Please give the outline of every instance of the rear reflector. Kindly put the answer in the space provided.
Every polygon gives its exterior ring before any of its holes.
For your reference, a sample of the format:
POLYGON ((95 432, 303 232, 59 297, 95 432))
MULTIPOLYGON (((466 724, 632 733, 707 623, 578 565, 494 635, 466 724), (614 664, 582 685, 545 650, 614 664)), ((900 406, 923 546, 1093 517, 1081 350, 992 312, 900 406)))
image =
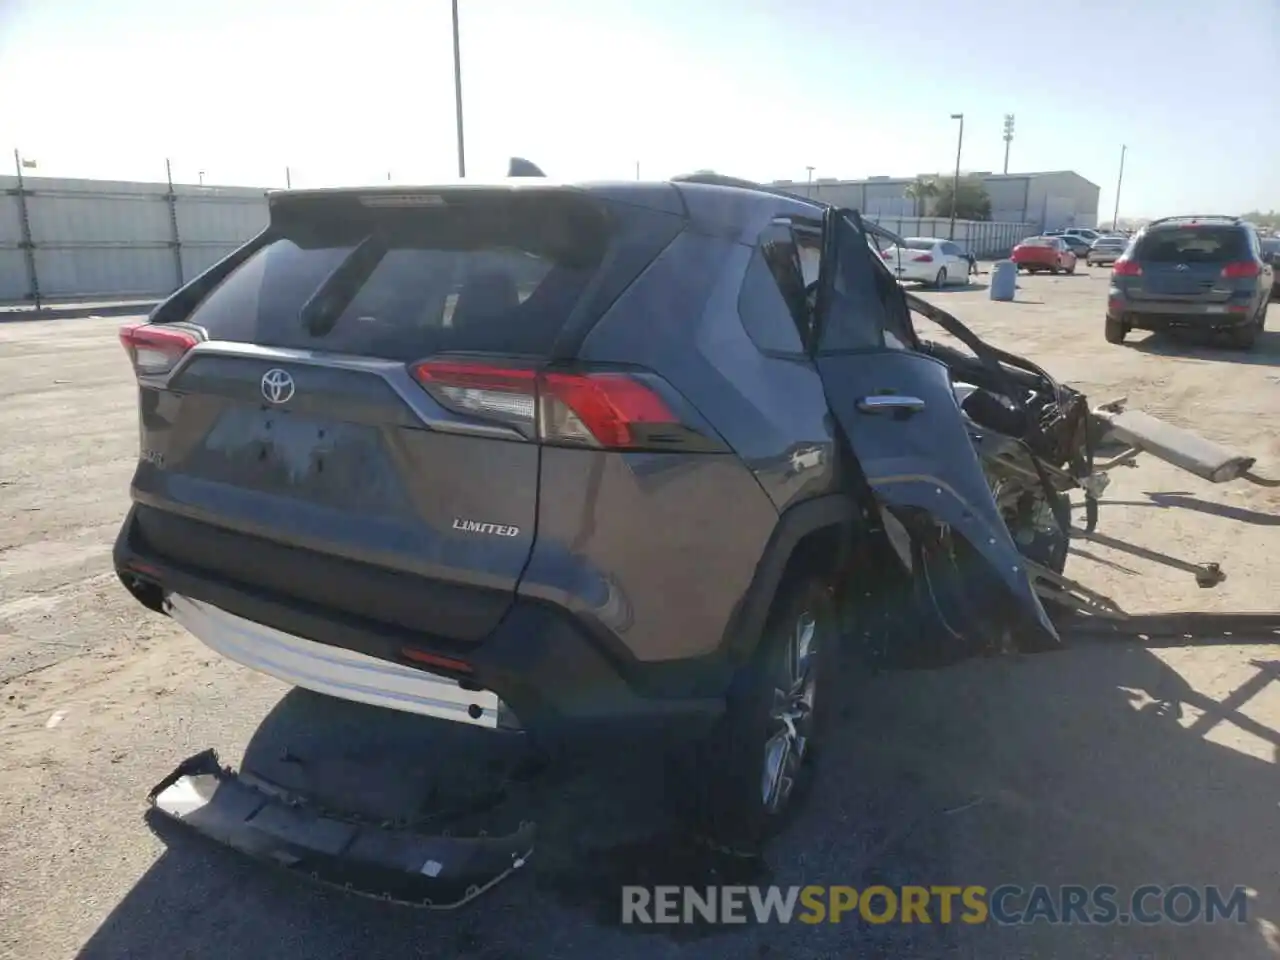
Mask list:
POLYGON ((119 339, 128 354, 137 376, 165 374, 191 349, 199 342, 199 338, 190 331, 167 328, 163 326, 141 323, 122 327, 119 331, 119 339))
POLYGON ((401 656, 408 660, 427 666, 434 667, 451 672, 470 674, 473 670, 470 664, 458 659, 439 655, 409 647, 400 649, 401 656))
POLYGON ((1241 261, 1227 264, 1221 271, 1221 277, 1225 279, 1250 279, 1257 278, 1261 271, 1259 264, 1253 261, 1241 261))
POLYGON ((551 372, 462 361, 425 361, 411 366, 413 375, 442 405, 461 413, 508 423, 547 443, 622 449, 670 448, 678 432, 691 432, 658 392, 633 375, 613 371, 581 373, 551 372), (658 428, 662 443, 649 436, 653 428, 658 428), (677 428, 674 433, 661 427, 677 428))
POLYGON ((1137 262, 1121 258, 1115 261, 1113 265, 1113 276, 1142 276, 1142 271, 1141 267, 1137 262))

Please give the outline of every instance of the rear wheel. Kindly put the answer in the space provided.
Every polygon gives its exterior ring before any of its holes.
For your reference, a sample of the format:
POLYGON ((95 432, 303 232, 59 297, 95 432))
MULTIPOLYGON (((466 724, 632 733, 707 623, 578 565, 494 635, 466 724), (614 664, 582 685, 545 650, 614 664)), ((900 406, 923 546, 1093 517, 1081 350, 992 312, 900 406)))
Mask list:
POLYGON ((1056 265, 1050 268, 1051 274, 1056 276, 1061 272, 1061 268, 1056 265))
POLYGON ((1069 275, 1074 275, 1076 268, 1076 264, 1072 263, 1070 267, 1067 268, 1066 273, 1069 275))
POLYGON ((1128 331, 1128 327, 1120 320, 1108 317, 1105 322, 1105 338, 1108 343, 1119 344, 1123 343, 1128 331))
POLYGON ((1252 321, 1248 324, 1232 331, 1231 338, 1232 345, 1237 348, 1247 350, 1253 348, 1264 321, 1261 316, 1256 320, 1252 321))
POLYGON ((754 855, 762 843, 780 827, 812 771, 815 752, 822 738, 829 691, 828 666, 836 661, 839 633, 835 602, 828 584, 816 577, 800 577, 780 589, 756 655, 734 680, 723 717, 706 738, 679 756, 677 791, 693 790, 686 799, 693 826, 715 844, 739 854, 754 855))
POLYGON ((935 278, 934 285, 937 288, 941 289, 947 284, 948 276, 946 268, 941 268, 938 272, 935 278))

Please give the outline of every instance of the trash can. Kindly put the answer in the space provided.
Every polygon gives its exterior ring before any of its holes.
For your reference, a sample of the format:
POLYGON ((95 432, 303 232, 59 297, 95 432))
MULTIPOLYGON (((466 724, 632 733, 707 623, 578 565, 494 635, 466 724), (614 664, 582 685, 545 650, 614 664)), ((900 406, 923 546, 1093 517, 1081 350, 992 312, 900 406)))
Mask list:
POLYGON ((992 267, 989 289, 990 300, 1011 301, 1015 298, 1018 275, 1016 264, 1012 261, 1007 259, 998 261, 992 267))

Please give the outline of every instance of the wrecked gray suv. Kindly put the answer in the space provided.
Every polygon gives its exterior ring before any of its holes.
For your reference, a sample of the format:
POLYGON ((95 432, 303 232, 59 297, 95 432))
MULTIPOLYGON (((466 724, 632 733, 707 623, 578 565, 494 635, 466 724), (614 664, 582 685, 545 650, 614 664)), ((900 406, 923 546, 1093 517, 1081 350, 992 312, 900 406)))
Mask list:
POLYGON ((1096 422, 1083 397, 1026 360, 987 345, 947 313, 903 291, 874 252, 884 232, 848 211, 710 174, 664 182, 560 185, 536 178, 485 185, 273 193, 266 231, 120 334, 138 376, 141 452, 114 557, 120 579, 136 598, 230 659, 322 694, 544 740, 656 730, 670 736, 682 797, 694 822, 725 845, 757 845, 779 820, 820 746, 827 709, 847 693, 839 674, 922 644, 944 660, 987 650, 1048 649, 1059 641, 1049 610, 1105 603, 1062 577, 1072 530, 1067 493, 1083 492, 1091 531, 1104 476, 1092 456, 1096 422), (919 323, 946 330, 952 346, 924 339, 919 323))

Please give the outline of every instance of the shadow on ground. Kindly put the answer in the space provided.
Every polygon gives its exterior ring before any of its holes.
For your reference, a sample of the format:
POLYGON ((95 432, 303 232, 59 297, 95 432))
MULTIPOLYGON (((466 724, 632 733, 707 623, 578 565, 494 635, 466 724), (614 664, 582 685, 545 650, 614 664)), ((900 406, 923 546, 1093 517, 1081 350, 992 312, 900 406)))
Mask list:
POLYGON ((962 285, 948 285, 940 288, 930 284, 926 284, 919 287, 919 290, 933 294, 946 294, 970 292, 988 289, 990 283, 979 281, 970 281, 962 285))
POLYGON ((1205 333, 1160 331, 1150 334, 1143 339, 1130 341, 1132 348, 1146 353, 1188 359, 1270 366, 1280 365, 1280 333, 1273 331, 1262 331, 1252 349, 1245 350, 1232 346, 1223 335, 1205 333))
MULTIPOLYGON (((1153 643, 1199 645, 1243 678, 1234 691, 1210 698, 1169 665, 1179 652, 1138 646, 1132 634, 1080 635, 1063 652, 971 662, 953 668, 883 674, 846 693, 846 712, 817 780, 797 818, 758 863, 721 858, 681 838, 664 813, 662 767, 655 756, 622 742, 594 762, 566 762, 513 790, 508 780, 523 751, 456 729, 294 691, 283 699, 254 735, 243 766, 280 777, 300 777, 348 806, 393 815, 426 816, 470 795, 519 806, 540 822, 539 848, 526 869, 459 912, 435 913, 362 900, 305 883, 208 843, 179 825, 156 825, 168 848, 82 949, 81 958, 370 957, 544 958, 765 957, 1232 957, 1273 957, 1258 919, 1280 920, 1280 869, 1276 855, 1277 733, 1248 714, 1252 700, 1280 693, 1276 656, 1212 645, 1224 631, 1184 637, 1185 622, 1142 623, 1153 643), (1125 893, 1142 883, 1241 886, 1255 890, 1246 924, 1062 926, 803 924, 658 930, 619 925, 621 884, 735 883, 893 885, 1113 884, 1125 893), (1254 739, 1253 755, 1211 741, 1225 729, 1254 739)), ((1233 632, 1232 643, 1274 643, 1280 634, 1255 617, 1233 632)))

